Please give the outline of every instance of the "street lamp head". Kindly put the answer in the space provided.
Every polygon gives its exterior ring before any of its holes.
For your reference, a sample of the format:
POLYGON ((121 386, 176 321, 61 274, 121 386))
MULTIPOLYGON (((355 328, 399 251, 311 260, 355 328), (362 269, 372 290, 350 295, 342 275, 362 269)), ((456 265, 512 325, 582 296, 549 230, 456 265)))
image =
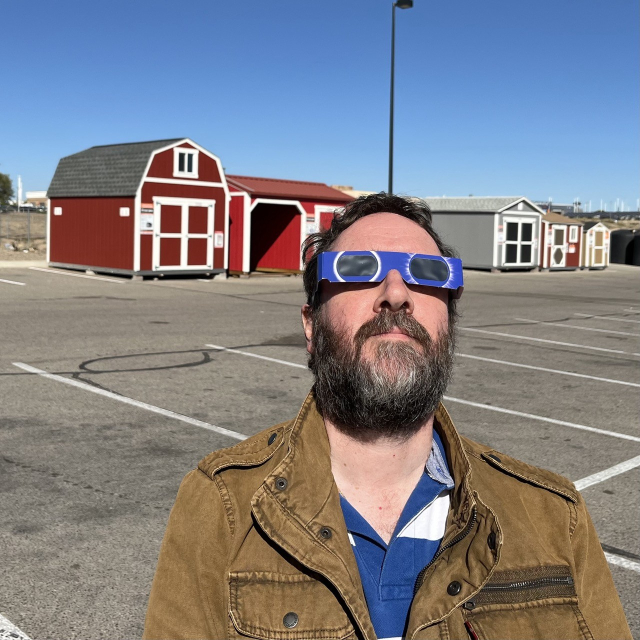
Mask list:
POLYGON ((398 0, 395 2, 395 6, 401 9, 408 9, 413 7, 413 0, 398 0))

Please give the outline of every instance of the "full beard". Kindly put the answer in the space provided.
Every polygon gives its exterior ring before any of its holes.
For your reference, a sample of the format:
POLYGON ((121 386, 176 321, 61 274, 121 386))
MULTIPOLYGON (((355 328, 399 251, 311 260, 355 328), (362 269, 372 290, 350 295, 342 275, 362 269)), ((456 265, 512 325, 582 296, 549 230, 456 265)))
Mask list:
POLYGON ((314 392, 318 411, 344 433, 358 440, 368 442, 382 437, 397 440, 407 440, 434 414, 452 377, 455 342, 455 326, 450 322, 448 330, 435 341, 421 324, 402 310, 398 312, 384 310, 373 319, 362 325, 352 341, 341 331, 331 326, 325 318, 322 310, 317 310, 314 322, 313 352, 309 360, 309 366, 315 377, 314 392), (363 348, 367 340, 377 335, 386 333, 396 327, 415 340, 378 339, 370 350, 370 358, 363 358, 363 348))

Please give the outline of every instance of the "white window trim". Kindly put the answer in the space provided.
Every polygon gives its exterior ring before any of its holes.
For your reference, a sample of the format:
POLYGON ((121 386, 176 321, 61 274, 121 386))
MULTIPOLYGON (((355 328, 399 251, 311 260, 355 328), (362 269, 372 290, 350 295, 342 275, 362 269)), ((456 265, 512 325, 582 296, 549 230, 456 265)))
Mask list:
POLYGON ((58 216, 62 215, 63 209, 62 211, 62 207, 57 206, 55 207, 54 208, 54 215, 58 216))
POLYGON ((578 241, 579 235, 578 230, 578 226, 572 224, 569 228, 569 242, 572 243, 577 243, 578 241))
POLYGON ((535 230, 534 221, 526 218, 504 218, 503 220, 505 239, 503 246, 503 266, 534 266, 537 262, 535 252, 535 230), (518 228, 518 240, 507 240, 507 223, 517 224, 518 228), (506 255, 507 245, 517 245, 517 253, 516 262, 506 262, 506 255), (522 234, 522 224, 532 224, 532 238, 529 242, 521 240, 522 234), (531 259, 527 262, 523 262, 521 258, 521 247, 528 244, 531 248, 531 259))
POLYGON ((184 147, 174 147, 173 151, 174 153, 174 161, 173 176, 177 178, 183 177, 198 178, 198 162, 199 154, 198 150, 184 147), (182 153, 193 156, 193 172, 183 171, 179 171, 179 155, 182 153))

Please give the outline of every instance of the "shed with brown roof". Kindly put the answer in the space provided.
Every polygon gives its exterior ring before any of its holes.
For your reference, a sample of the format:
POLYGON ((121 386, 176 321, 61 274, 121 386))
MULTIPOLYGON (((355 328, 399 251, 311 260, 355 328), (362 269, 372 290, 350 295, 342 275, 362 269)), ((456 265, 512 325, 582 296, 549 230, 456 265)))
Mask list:
POLYGON ((553 212, 549 212, 542 216, 540 248, 540 268, 546 270, 574 270, 580 268, 582 261, 582 223, 563 215, 553 212))

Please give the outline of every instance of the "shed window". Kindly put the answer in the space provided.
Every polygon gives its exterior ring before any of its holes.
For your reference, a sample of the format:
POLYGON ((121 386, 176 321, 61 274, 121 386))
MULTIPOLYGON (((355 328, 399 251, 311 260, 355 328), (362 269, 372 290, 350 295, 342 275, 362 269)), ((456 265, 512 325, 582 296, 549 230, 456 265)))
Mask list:
POLYGON ((198 151, 194 149, 190 149, 182 147, 174 148, 174 177, 183 177, 198 178, 198 151))
POLYGON ((54 207, 54 215, 58 216, 61 215, 62 215, 62 207, 54 207))
POLYGON ((569 242, 574 243, 578 242, 578 226, 572 225, 574 226, 570 226, 569 238, 569 242))

